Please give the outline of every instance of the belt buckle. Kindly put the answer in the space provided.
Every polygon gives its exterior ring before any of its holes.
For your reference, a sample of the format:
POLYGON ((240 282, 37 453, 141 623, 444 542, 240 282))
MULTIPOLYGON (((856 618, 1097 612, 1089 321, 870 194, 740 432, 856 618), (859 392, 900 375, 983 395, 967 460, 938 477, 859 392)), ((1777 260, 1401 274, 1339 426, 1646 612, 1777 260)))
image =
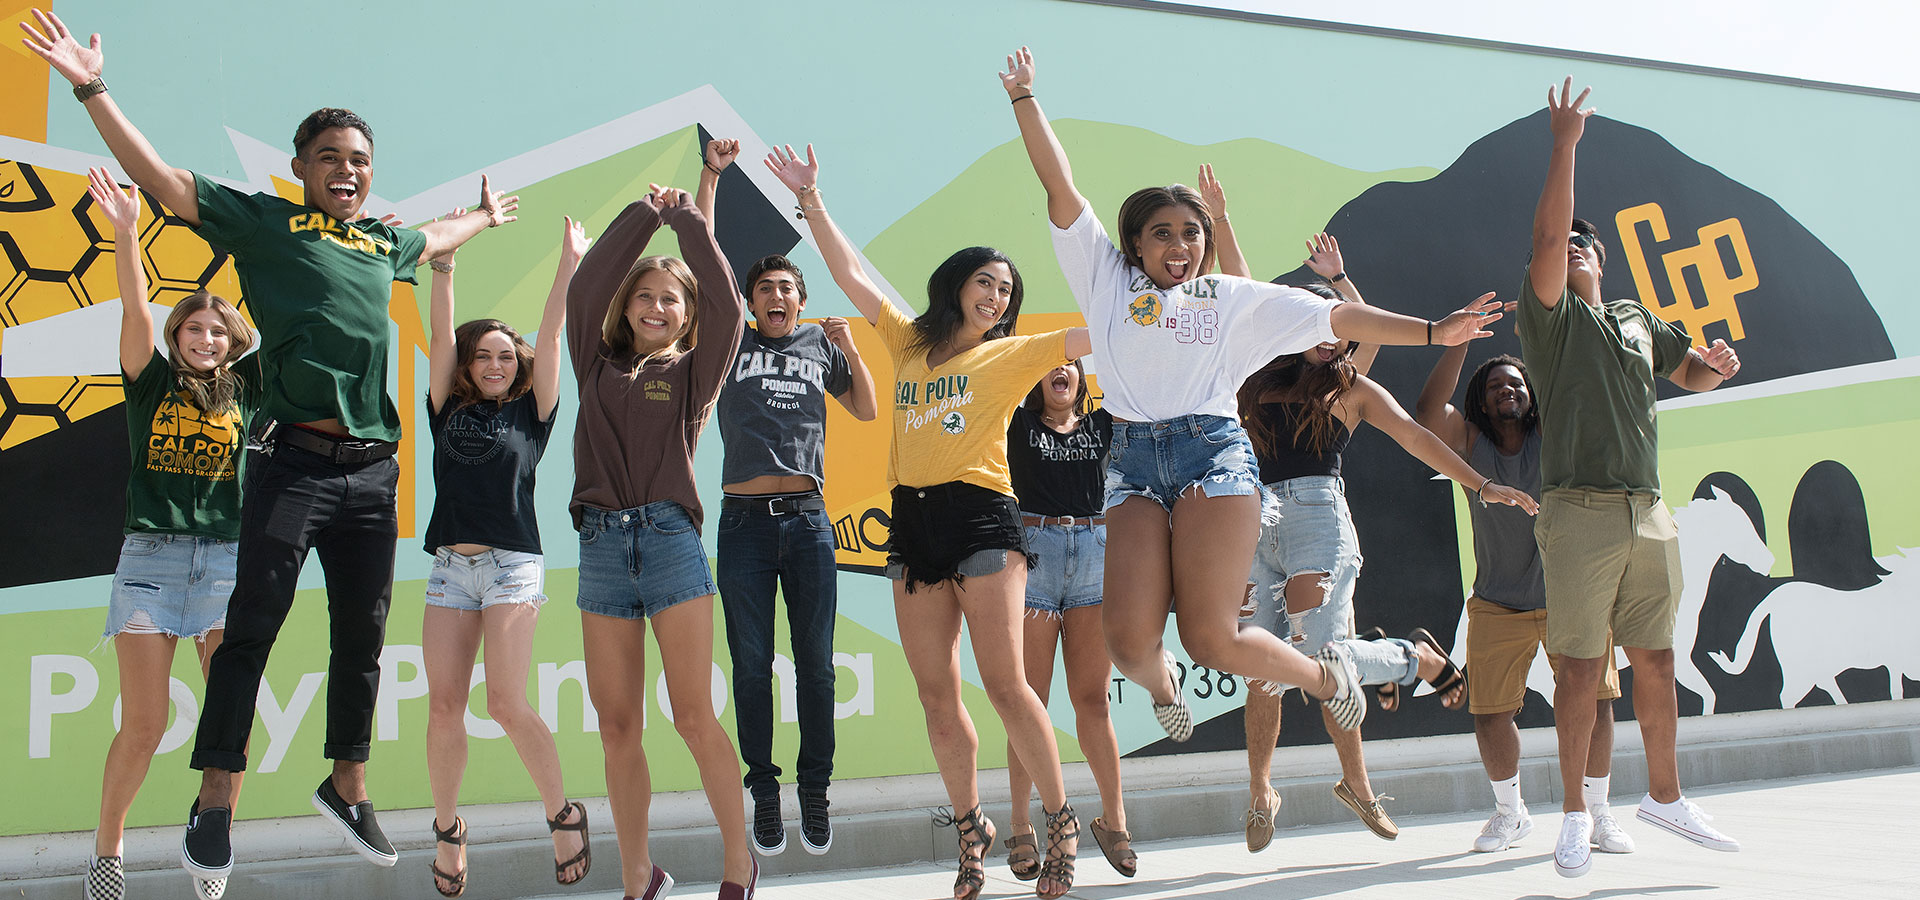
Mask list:
POLYGON ((767 514, 770 516, 778 516, 790 511, 781 509, 782 504, 786 502, 787 498, 775 496, 767 499, 767 514))

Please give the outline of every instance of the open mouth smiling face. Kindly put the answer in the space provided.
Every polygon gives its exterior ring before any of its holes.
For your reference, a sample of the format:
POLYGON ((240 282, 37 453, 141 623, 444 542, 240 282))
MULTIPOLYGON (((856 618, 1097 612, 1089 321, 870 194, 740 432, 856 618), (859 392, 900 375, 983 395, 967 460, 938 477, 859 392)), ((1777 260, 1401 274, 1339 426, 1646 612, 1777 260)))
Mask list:
POLYGON ((799 322, 799 315, 806 305, 792 272, 781 270, 768 270, 751 287, 749 309, 755 320, 756 327, 763 337, 780 338, 790 334, 799 322))
POLYGON ((313 139, 305 156, 294 158, 293 173, 304 182, 306 204, 343 222, 356 218, 371 189, 372 145, 357 128, 335 127, 322 132, 313 139))
POLYGON ((197 371, 210 371, 225 363, 231 344, 231 340, 222 317, 211 309, 200 309, 187 317, 175 331, 175 341, 187 366, 197 371))

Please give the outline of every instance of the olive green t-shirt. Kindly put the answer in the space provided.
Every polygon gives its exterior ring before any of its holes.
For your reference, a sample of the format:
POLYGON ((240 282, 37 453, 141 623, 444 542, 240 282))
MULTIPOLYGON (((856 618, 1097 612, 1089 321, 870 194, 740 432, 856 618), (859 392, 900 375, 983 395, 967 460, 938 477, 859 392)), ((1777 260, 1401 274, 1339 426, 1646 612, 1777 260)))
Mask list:
POLYGON ((240 481, 246 425, 260 397, 260 354, 255 352, 232 365, 240 385, 235 409, 219 414, 206 414, 176 382, 169 360, 156 350, 136 380, 128 380, 122 372, 131 460, 126 497, 125 531, 189 535, 230 541, 239 539, 240 481))
POLYGON ((201 225, 194 231, 214 246, 233 255, 242 295, 261 334, 264 383, 260 414, 287 424, 337 418, 351 436, 396 442, 401 436, 401 417, 387 389, 393 340, 388 312, 392 281, 417 283, 414 272, 427 238, 416 230, 392 227, 370 218, 342 224, 321 211, 265 193, 245 194, 194 174, 201 225))
POLYGON ((1541 447, 1541 489, 1582 488, 1659 493, 1655 379, 1670 375, 1685 359, 1691 342, 1683 328, 1658 318, 1636 300, 1615 300, 1594 308, 1567 289, 1552 310, 1539 303, 1529 280, 1523 280, 1519 302, 1519 338, 1540 413, 1541 447))

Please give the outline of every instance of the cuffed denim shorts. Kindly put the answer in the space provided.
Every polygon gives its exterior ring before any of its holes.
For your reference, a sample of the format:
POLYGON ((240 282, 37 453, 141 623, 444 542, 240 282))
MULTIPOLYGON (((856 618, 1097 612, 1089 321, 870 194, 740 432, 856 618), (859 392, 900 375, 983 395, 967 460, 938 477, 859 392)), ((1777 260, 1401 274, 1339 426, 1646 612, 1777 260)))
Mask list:
POLYGON ((425 590, 426 605, 466 611, 479 611, 501 604, 531 604, 536 608, 545 603, 543 558, 540 554, 494 549, 471 556, 458 554, 446 546, 435 551, 435 562, 425 590))
POLYGON ((1109 511, 1131 496, 1147 497, 1170 511, 1185 492, 1196 487, 1207 497, 1234 496, 1256 496, 1261 492, 1253 446, 1240 424, 1232 419, 1207 415, 1191 415, 1152 423, 1113 423, 1104 505, 1109 511))
POLYGON ((1025 592, 1025 605, 1029 611, 1057 616, 1067 610, 1100 604, 1103 594, 1104 562, 1107 539, 1106 525, 1051 525, 1022 527, 1034 564, 1028 574, 1025 592))
POLYGON ((611 512, 590 507, 581 509, 579 533, 580 555, 577 604, 582 611, 624 619, 650 618, 679 603, 717 593, 700 535, 686 510, 674 501, 657 501, 638 508, 611 512))
POLYGON ((235 586, 238 542, 205 537, 154 533, 126 534, 115 572, 104 638, 122 634, 155 634, 202 639, 211 630, 224 628, 229 599, 235 586))

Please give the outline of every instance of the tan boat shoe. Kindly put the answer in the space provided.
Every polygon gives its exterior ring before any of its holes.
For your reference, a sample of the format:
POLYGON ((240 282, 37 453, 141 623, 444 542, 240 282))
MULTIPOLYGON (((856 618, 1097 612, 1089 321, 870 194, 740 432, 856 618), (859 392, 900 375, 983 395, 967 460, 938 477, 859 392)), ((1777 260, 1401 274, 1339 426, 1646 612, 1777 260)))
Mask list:
POLYGON ((1274 832, 1275 824, 1274 818, 1283 802, 1278 792, 1269 788, 1268 795, 1271 799, 1271 808, 1263 809, 1256 805, 1249 808, 1245 815, 1246 827, 1246 839, 1249 852, 1256 853, 1265 849, 1270 843, 1274 832))
POLYGON ((1351 809, 1363 823, 1376 835, 1387 840, 1395 840, 1400 831, 1383 808, 1381 801, 1391 799, 1384 796, 1362 801, 1341 779, 1332 789, 1334 796, 1351 809))

